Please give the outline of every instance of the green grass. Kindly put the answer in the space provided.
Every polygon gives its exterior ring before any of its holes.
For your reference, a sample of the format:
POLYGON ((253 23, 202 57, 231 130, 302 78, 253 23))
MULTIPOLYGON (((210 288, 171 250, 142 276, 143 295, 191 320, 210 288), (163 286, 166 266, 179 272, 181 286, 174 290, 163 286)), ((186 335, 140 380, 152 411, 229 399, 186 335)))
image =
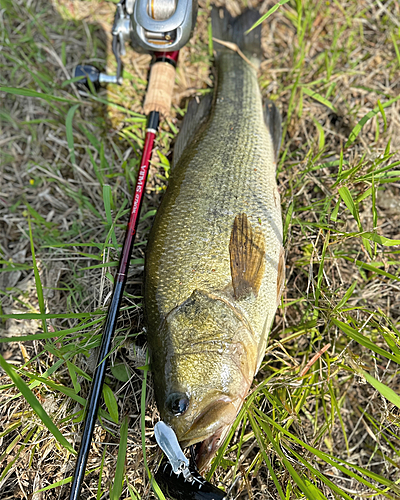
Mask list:
MULTIPOLYGON (((283 212, 287 283, 262 367, 225 443, 219 450, 206 477, 217 485, 234 483, 242 498, 317 499, 397 499, 400 495, 399 390, 400 339, 399 326, 400 162, 397 118, 400 32, 395 11, 372 2, 291 0, 280 5, 265 22, 265 58, 259 75, 262 94, 275 100, 283 115, 284 139, 277 171, 283 212)), ((70 82, 73 65, 83 61, 112 69, 114 62, 106 51, 99 21, 111 25, 115 2, 58 2, 58 11, 43 1, 0 0, 4 23, 0 36, 0 93, 2 100, 0 115, 0 232, 1 375, 0 380, 0 489, 6 498, 20 498, 43 490, 48 499, 67 498, 81 423, 121 244, 143 144, 145 120, 140 113, 149 59, 142 55, 125 64, 126 78, 122 88, 113 86, 88 99, 79 99, 70 82)), ((149 498, 154 468, 160 459, 152 433, 157 416, 143 339, 141 283, 145 246, 152 219, 168 180, 172 145, 190 94, 203 95, 212 83, 209 75, 211 43, 206 3, 200 3, 198 30, 180 56, 172 118, 163 124, 159 136, 120 319, 114 341, 100 414, 84 487, 86 498, 149 498)))

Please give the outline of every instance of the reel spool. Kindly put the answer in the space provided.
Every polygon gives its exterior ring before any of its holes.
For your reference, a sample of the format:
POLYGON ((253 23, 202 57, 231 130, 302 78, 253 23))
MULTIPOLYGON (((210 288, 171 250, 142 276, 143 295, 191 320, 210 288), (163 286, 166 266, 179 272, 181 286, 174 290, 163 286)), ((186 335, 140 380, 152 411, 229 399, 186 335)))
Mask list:
POLYGON ((130 36, 132 45, 136 50, 139 49, 146 52, 153 51, 172 51, 179 50, 189 41, 196 23, 198 5, 196 0, 137 0, 132 2, 133 4, 132 14, 130 14, 131 24, 130 36))

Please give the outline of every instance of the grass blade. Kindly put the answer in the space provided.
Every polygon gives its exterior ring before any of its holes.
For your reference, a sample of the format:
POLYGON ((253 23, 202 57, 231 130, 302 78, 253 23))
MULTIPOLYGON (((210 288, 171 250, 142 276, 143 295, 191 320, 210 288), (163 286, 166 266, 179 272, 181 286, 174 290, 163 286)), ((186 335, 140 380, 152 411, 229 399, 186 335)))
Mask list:
POLYGON ((397 393, 387 386, 363 370, 362 369, 362 373, 366 380, 384 397, 389 401, 400 409, 400 397, 397 393))
POLYGON ((71 362, 67 360, 66 362, 73 386, 76 394, 79 394, 81 387, 78 381, 77 374, 75 370, 75 366, 71 362))
POLYGON ((367 238, 376 243, 382 244, 382 245, 390 247, 391 246, 396 246, 400 245, 400 240, 396 239, 392 239, 376 234, 378 233, 370 232, 361 233, 364 238, 367 238))
POLYGON ((379 110, 382 116, 384 123, 384 132, 386 132, 387 128, 387 120, 385 112, 383 107, 379 99, 377 102, 379 110))
POLYGON ((329 242, 330 233, 328 232, 326 236, 324 241, 324 245, 322 250, 320 263, 318 271, 316 288, 315 291, 315 304, 314 317, 317 318, 318 316, 318 308, 319 298, 321 294, 321 287, 323 275, 326 252, 329 242))
POLYGON ((338 189, 339 194, 356 221, 360 231, 362 231, 362 228, 360 219, 358 209, 349 190, 347 186, 343 186, 338 189))
POLYGON ((274 13, 278 8, 286 3, 290 0, 279 0, 273 7, 269 9, 267 13, 262 16, 250 29, 245 32, 245 34, 247 34, 259 25, 274 13))
POLYGON ((110 492, 110 500, 119 500, 122 493, 124 478, 125 461, 127 448, 128 430, 128 416, 125 416, 122 422, 120 433, 120 442, 118 452, 116 470, 113 485, 110 492))
POLYGON ((128 488, 131 499, 132 500, 141 500, 139 495, 135 489, 134 491, 134 487, 132 487, 128 482, 128 488))
MULTIPOLYGON (((28 218, 29 232, 30 243, 32 256, 33 265, 35 281, 36 288, 39 306, 41 314, 45 314, 45 307, 43 291, 35 254, 35 249, 34 247, 32 229, 30 215, 28 218)), ((47 334, 48 332, 46 319, 44 318, 42 322, 44 333, 47 334)))
POLYGON ((103 395, 104 400, 107 408, 112 419, 115 423, 118 423, 119 418, 118 411, 118 404, 115 396, 111 388, 106 384, 104 384, 102 389, 103 395))
POLYGON ((66 448, 70 452, 76 456, 76 452, 72 446, 61 433, 27 385, 16 372, 13 367, 6 362, 4 358, 0 354, 0 365, 7 374, 24 397, 33 410, 38 416, 48 430, 62 446, 66 448))
POLYGON ((294 209, 294 202, 295 201, 291 202, 288 208, 284 223, 283 234, 283 240, 284 244, 286 244, 289 228, 293 217, 294 209))
POLYGON ((304 93, 315 100, 319 102, 327 107, 335 113, 337 113, 337 109, 329 102, 330 101, 318 93, 314 91, 313 91, 308 88, 304 86, 305 87, 302 87, 304 93))
POLYGON ((259 430, 259 423, 266 434, 269 441, 284 464, 293 479, 299 488, 309 500, 326 500, 326 497, 318 490, 309 481, 305 482, 305 477, 301 477, 293 467, 281 449, 278 443, 274 438, 271 431, 267 425, 264 425, 249 412, 248 416, 253 430, 258 437, 257 441, 262 443, 262 439, 259 430))
POLYGON ((317 129, 319 137, 318 140, 318 149, 319 151, 323 151, 325 144, 325 134, 322 125, 314 118, 313 117, 313 121, 317 129))
MULTIPOLYGON (((380 493, 384 493, 378 487, 365 479, 360 475, 353 472, 350 468, 354 469, 361 474, 363 474, 375 481, 384 486, 392 487, 394 491, 400 492, 400 488, 398 488, 396 484, 385 477, 370 471, 364 468, 352 463, 332 457, 328 454, 309 445, 267 416, 268 415, 263 414, 263 419, 283 434, 310 452, 316 455, 320 459, 337 468, 346 475, 355 479, 366 486, 380 493)), ((266 431, 266 423, 259 419, 258 421, 261 427, 266 431)), ((385 495, 389 498, 393 498, 394 497, 385 495)))
POLYGON ((103 187, 103 198, 107 221, 110 227, 110 230, 113 243, 115 249, 119 248, 118 247, 118 244, 113 226, 112 213, 111 214, 112 198, 111 188, 109 185, 105 184, 103 187))
POLYGON ((349 138, 345 145, 346 148, 350 146, 355 140, 361 131, 363 127, 371 118, 379 113, 383 109, 387 108, 400 99, 400 95, 384 103, 379 106, 377 106, 372 110, 367 113, 357 124, 350 133, 349 138))
POLYGON ((400 67, 400 53, 399 49, 397 45, 396 38, 394 33, 392 30, 391 35, 392 40, 396 55, 397 59, 398 66, 400 67))
POLYGON ((35 387, 42 384, 51 388, 54 390, 66 395, 67 396, 81 404, 83 406, 85 406, 86 400, 80 396, 78 396, 72 388, 66 387, 47 378, 40 377, 33 373, 26 372, 26 376, 28 377, 36 382, 34 386, 35 387))
POLYGON ((146 471, 150 481, 151 486, 154 492, 159 500, 166 500, 166 499, 160 488, 154 478, 148 466, 147 462, 146 453, 145 430, 145 421, 146 399, 146 395, 147 377, 148 369, 149 355, 147 351, 146 358, 146 363, 145 367, 142 367, 143 373, 144 378, 143 378, 141 398, 141 431, 142 445, 143 459, 146 471))
POLYGON ((398 364, 400 364, 400 359, 396 356, 390 353, 379 347, 365 336, 355 329, 351 327, 345 323, 336 319, 332 319, 332 323, 336 325, 340 330, 364 347, 372 351, 393 361, 398 364))
POLYGON ((28 97, 35 97, 49 101, 53 101, 66 103, 70 104, 76 102, 76 100, 68 99, 55 96, 23 88, 0 87, 0 91, 6 92, 11 94, 23 96, 28 97))
POLYGON ((271 463, 267 455, 263 440, 259 428, 256 424, 253 417, 249 414, 249 418, 252 425, 253 430, 259 445, 261 453, 268 468, 271 474, 273 481, 281 499, 281 500, 285 500, 285 495, 282 489, 278 479, 274 471, 271 463))
POLYGON ((72 165, 76 164, 75 152, 74 145, 73 128, 72 123, 73 125, 73 118, 75 113, 79 106, 79 104, 76 104, 69 109, 66 118, 65 127, 66 125, 66 134, 69 151, 72 165))
POLYGON ((102 459, 100 467, 98 484, 97 491, 96 500, 100 500, 102 495, 101 487, 101 483, 102 481, 104 464, 106 456, 107 449, 107 445, 105 445, 102 457, 102 459))
POLYGON ((396 280, 400 280, 400 278, 399 277, 382 270, 377 267, 373 265, 362 262, 362 261, 345 256, 340 256, 344 259, 350 262, 354 262, 360 269, 364 269, 372 272, 386 277, 390 279, 396 280))
POLYGON ((345 499, 348 500, 352 500, 352 498, 331 481, 319 471, 305 460, 300 454, 296 453, 292 448, 291 453, 311 471, 314 476, 319 478, 322 481, 335 492, 345 499))
MULTIPOLYGON (((72 476, 63 479, 59 481, 53 483, 33 492, 32 496, 36 494, 37 493, 48 491, 55 488, 72 482, 72 476)), ((100 466, 98 466, 93 468, 85 470, 85 477, 98 470, 99 470, 100 466)))

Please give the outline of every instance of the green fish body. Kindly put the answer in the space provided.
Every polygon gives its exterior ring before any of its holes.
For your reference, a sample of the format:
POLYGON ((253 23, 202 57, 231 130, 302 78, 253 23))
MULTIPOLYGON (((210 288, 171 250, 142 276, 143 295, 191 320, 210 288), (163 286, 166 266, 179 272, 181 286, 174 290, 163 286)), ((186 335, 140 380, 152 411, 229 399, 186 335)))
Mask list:
POLYGON ((280 140, 280 116, 272 103, 263 106, 255 65, 260 61, 260 30, 255 30, 248 39, 243 37, 244 30, 250 27, 259 16, 253 11, 247 11, 240 17, 232 20, 225 10, 223 20, 217 11, 213 11, 213 33, 215 38, 238 44, 241 54, 216 42, 217 84, 213 95, 190 103, 176 144, 168 188, 157 213, 148 243, 145 270, 145 306, 148 338, 156 399, 162 419, 173 427, 182 446, 199 443, 198 460, 200 467, 206 464, 226 435, 240 408, 263 358, 284 281, 284 268, 280 198, 276 182, 276 155, 280 140))

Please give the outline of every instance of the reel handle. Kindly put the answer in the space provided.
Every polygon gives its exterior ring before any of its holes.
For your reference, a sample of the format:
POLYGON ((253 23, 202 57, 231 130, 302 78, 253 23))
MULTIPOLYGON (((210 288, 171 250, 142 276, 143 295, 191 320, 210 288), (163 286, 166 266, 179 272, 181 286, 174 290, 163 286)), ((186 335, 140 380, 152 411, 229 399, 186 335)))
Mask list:
POLYGON ((115 75, 108 75, 102 72, 94 66, 90 65, 77 65, 74 70, 73 77, 80 77, 80 79, 75 82, 79 90, 87 92, 90 88, 88 81, 89 79, 92 83, 97 91, 99 89, 101 84, 105 84, 109 83, 120 84, 122 83, 122 78, 119 78, 115 75))
POLYGON ((155 53, 155 60, 151 67, 148 87, 143 107, 144 114, 147 115, 152 111, 158 111, 162 116, 167 117, 169 116, 170 112, 173 90, 175 79, 175 70, 179 52, 178 50, 173 52, 155 53))

